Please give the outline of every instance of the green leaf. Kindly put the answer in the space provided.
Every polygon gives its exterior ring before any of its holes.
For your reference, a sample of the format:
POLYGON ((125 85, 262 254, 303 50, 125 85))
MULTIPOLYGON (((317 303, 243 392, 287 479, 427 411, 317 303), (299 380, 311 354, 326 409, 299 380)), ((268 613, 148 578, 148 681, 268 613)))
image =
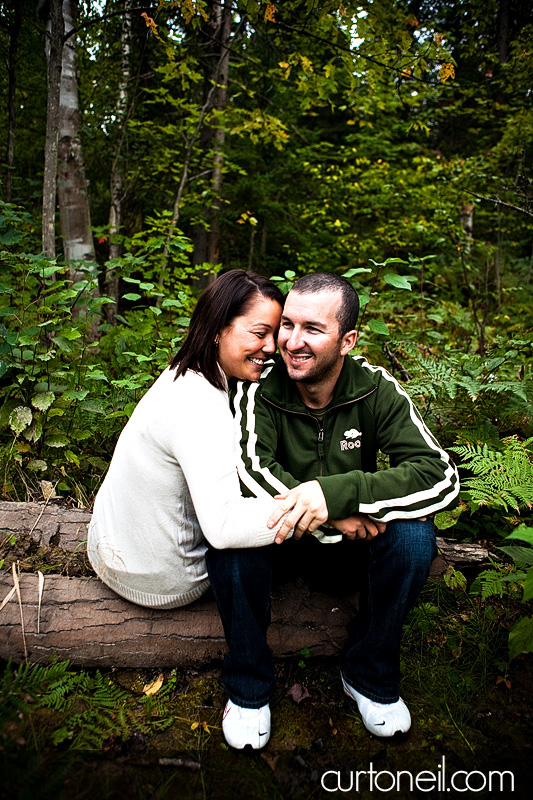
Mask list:
POLYGON ((133 293, 128 293, 122 296, 123 299, 130 301, 136 301, 140 299, 141 299, 141 295, 131 292, 133 293))
POLYGON ((156 316, 160 315, 162 313, 161 309, 155 306, 150 306, 149 309, 150 313, 151 312, 156 316))
POLYGON ((104 471, 108 468, 108 462, 107 462, 100 458, 95 456, 86 458, 91 465, 97 469, 104 471))
POLYGON ((89 439, 93 436, 93 432, 86 429, 82 430, 76 429, 71 430, 71 437, 76 441, 81 441, 89 439))
POLYGON ((443 530, 454 526, 459 518, 463 510, 463 506, 459 506, 454 509, 440 512, 434 517, 435 527, 439 530, 443 530))
POLYGON ((66 435, 62 434, 56 434, 47 437, 44 441, 44 444, 51 447, 58 448, 63 447, 69 444, 69 439, 66 435))
POLYGON ((526 573, 526 577, 524 583, 524 590, 522 599, 524 602, 533 599, 533 568, 526 573))
POLYGON ((522 541, 528 543, 533 546, 533 527, 528 526, 524 523, 522 523, 510 534, 506 537, 506 541, 513 539, 522 541))
POLYGON ((386 274, 383 276, 386 283, 400 289, 404 289, 411 290, 412 287, 406 277, 391 272, 386 274))
POLYGON ((55 393, 48 391, 34 395, 31 401, 32 406, 42 411, 45 411, 51 406, 55 399, 55 393))
POLYGON ((371 331, 378 334, 385 335, 389 335, 389 330, 387 325, 381 320, 372 319, 368 321, 368 326, 371 331))
POLYGON ((108 381, 107 377, 100 369, 96 368, 90 370, 87 374, 84 380, 97 380, 108 381))
POLYGON ((87 411, 100 414, 105 414, 106 412, 105 407, 103 402, 99 400, 85 400, 80 403, 81 408, 87 411))
POLYGON ((83 400, 89 394, 89 390, 83 389, 85 390, 68 390, 62 395, 62 399, 69 401, 74 400, 83 400))
POLYGON ((22 237, 22 233, 14 228, 12 228, 5 231, 0 234, 0 243, 7 246, 11 246, 19 243, 22 237))
POLYGON ((497 548, 515 560, 523 563, 529 566, 533 566, 533 548, 522 547, 518 546, 501 546, 497 548))
POLYGON ((12 412, 9 419, 9 424, 14 433, 18 435, 30 425, 32 420, 32 413, 30 408, 21 406, 17 406, 12 412))
POLYGON ((33 471, 42 470, 46 470, 48 466, 44 460, 40 459, 33 459, 28 463, 27 468, 33 471))
POLYGON ((167 298, 161 302, 161 308, 178 307, 182 307, 183 303, 179 300, 167 298))
POLYGON ((533 619, 528 617, 521 617, 514 625, 509 634, 509 650, 510 660, 523 653, 528 653, 533 652, 533 619))
POLYGON ((23 431, 23 435, 26 440, 36 442, 41 438, 43 431, 43 427, 40 421, 36 421, 29 427, 23 431))
POLYGON ((40 266, 36 265, 30 269, 30 272, 37 273, 42 277, 46 278, 50 277, 61 269, 56 265, 45 267, 40 266))
POLYGON ((75 340, 81 337, 82 335, 81 331, 77 328, 67 327, 62 327, 62 335, 70 341, 75 340))
POLYGON ((360 267, 361 268, 353 268, 349 270, 345 273, 343 273, 342 277, 349 278, 354 276, 355 275, 365 273, 372 273, 372 269, 368 268, 364 268, 360 267))
POLYGON ((63 352, 68 353, 72 352, 76 348, 66 337, 60 336, 55 336, 53 340, 54 344, 58 346, 63 352))
POLYGON ((71 463, 73 463, 77 466, 81 465, 80 464, 80 460, 78 456, 74 452, 70 450, 66 450, 65 452, 65 456, 67 460, 71 463))

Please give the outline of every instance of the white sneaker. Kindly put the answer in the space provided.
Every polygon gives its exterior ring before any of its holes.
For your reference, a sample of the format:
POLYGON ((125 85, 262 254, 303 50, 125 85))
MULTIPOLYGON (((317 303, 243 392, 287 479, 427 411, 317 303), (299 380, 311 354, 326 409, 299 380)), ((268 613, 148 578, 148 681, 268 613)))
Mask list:
POLYGON ((234 748, 241 749, 248 745, 255 749, 260 749, 266 745, 270 738, 271 722, 271 716, 270 709, 268 704, 257 709, 243 708, 228 700, 224 712, 222 722, 222 728, 227 744, 234 748))
POLYGON ((368 731, 379 737, 391 737, 398 733, 405 733, 411 728, 411 718, 410 713, 405 703, 401 698, 394 703, 386 704, 375 702, 362 695, 346 682, 341 674, 344 691, 348 696, 355 700, 364 725, 368 731))

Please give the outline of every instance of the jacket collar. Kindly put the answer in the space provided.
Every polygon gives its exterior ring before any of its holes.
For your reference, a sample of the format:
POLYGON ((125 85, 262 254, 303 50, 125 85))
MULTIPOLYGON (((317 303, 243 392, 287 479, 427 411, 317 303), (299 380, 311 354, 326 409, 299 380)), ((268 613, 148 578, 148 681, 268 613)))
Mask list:
MULTIPOLYGON (((261 392, 266 400, 289 411, 300 413, 305 412, 306 408, 296 388, 296 383, 289 378, 282 358, 278 356, 277 360, 265 378, 261 380, 261 392)), ((354 402, 374 391, 376 387, 368 373, 361 365, 362 358, 346 357, 338 380, 335 387, 331 407, 354 402)))

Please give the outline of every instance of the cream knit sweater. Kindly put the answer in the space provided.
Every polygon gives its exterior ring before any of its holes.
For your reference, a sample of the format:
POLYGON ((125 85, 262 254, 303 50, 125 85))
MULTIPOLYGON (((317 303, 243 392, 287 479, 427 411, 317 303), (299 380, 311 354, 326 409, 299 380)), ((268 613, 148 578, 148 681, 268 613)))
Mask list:
POLYGON ((266 522, 278 503, 266 493, 258 498, 242 498, 236 468, 235 431, 227 393, 216 389, 202 375, 189 371, 174 381, 175 371, 166 369, 139 403, 119 438, 108 472, 96 498, 88 539, 88 556, 96 572, 104 582, 120 595, 140 605, 163 608, 182 606, 198 598, 209 587, 204 558, 206 547, 204 537, 216 548, 257 547, 273 543, 276 531, 267 528, 266 522))

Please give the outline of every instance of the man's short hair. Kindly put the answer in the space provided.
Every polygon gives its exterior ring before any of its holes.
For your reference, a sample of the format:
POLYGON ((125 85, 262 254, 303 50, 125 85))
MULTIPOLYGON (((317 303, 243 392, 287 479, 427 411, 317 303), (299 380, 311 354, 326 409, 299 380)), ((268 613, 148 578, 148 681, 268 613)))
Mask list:
POLYGON ((337 317, 339 329, 339 338, 343 337, 348 331, 355 329, 359 313, 359 299, 355 290, 346 278, 331 273, 310 273, 297 280, 290 291, 302 294, 310 294, 320 292, 340 292, 342 296, 342 301, 339 306, 337 317))

